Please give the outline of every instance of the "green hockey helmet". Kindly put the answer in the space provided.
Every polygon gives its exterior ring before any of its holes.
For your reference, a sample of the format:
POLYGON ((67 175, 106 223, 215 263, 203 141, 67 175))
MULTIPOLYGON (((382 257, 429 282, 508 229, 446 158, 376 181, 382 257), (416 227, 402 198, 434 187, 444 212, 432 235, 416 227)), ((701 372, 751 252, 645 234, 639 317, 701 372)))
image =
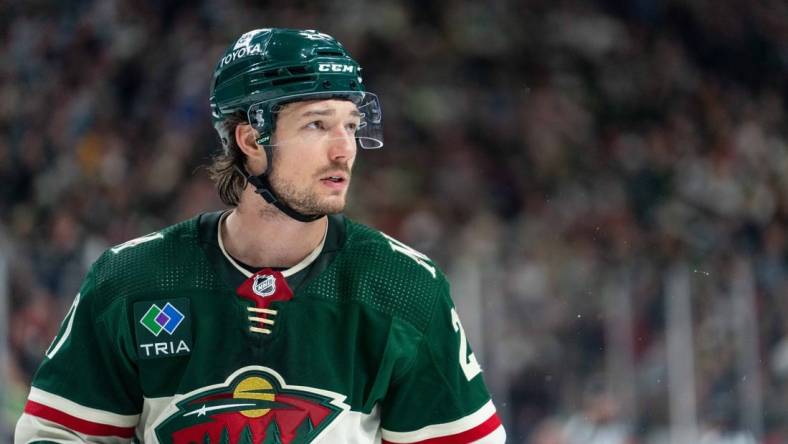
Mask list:
POLYGON ((228 47, 216 66, 211 86, 210 103, 214 125, 222 138, 231 136, 221 133, 221 123, 229 116, 242 112, 260 135, 257 143, 269 145, 275 126, 275 116, 284 104, 296 101, 323 99, 345 99, 355 103, 362 117, 355 135, 359 146, 363 148, 379 148, 383 146, 382 115, 380 104, 376 95, 365 91, 358 64, 338 41, 329 35, 312 30, 269 28, 252 30, 244 34, 228 47))

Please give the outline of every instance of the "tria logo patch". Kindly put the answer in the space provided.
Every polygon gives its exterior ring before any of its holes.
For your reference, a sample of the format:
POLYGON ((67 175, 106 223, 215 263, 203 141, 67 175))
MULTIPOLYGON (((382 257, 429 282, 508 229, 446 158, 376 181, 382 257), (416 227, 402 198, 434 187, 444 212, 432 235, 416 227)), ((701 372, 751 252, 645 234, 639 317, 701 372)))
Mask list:
POLYGON ((163 331, 172 335, 184 319, 184 315, 168 302, 167 302, 163 308, 159 308, 156 304, 152 304, 140 321, 141 324, 151 332, 154 336, 158 336, 163 331))
POLYGON ((262 297, 266 297, 271 295, 276 292, 276 281, 273 275, 258 274, 254 276, 253 289, 254 293, 262 297))
POLYGON ((319 440, 349 409, 344 395, 311 387, 288 385, 280 375, 272 369, 260 366, 249 366, 234 372, 224 383, 197 389, 185 395, 176 405, 177 410, 154 427, 159 442, 176 444, 185 443, 309 443, 319 440))
POLYGON ((189 317, 189 298, 178 298, 170 300, 150 301, 142 301, 134 304, 134 318, 139 320, 135 323, 139 358, 144 359, 186 355, 190 353, 192 344, 191 335, 191 323, 189 317))

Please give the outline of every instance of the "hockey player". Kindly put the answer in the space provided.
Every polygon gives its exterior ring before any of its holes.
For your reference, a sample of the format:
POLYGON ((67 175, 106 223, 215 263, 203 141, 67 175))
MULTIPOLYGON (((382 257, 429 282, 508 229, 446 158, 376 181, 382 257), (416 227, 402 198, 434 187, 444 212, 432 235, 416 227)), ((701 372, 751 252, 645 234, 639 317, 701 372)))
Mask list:
POLYGON ((341 216, 357 149, 382 147, 382 112, 376 95, 365 92, 359 66, 335 39, 319 32, 284 29, 259 29, 245 33, 229 47, 216 65, 210 98, 213 118, 224 149, 210 168, 222 199, 232 210, 206 214, 108 249, 93 265, 35 375, 27 403, 16 429, 15 442, 174 443, 428 443, 504 442, 505 435, 456 312, 444 276, 430 259, 391 237, 341 216))

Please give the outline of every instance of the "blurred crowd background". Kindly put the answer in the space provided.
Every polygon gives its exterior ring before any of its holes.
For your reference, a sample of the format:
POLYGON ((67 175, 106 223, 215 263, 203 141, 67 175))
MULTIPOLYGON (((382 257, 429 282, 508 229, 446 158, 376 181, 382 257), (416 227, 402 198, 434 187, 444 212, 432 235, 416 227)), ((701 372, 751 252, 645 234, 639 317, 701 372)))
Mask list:
POLYGON ((32 376, 90 264, 106 248, 208 210, 222 208, 203 166, 219 146, 209 120, 208 93, 213 66, 226 45, 246 30, 271 26, 319 29, 340 39, 362 65, 368 89, 382 97, 387 147, 360 153, 347 215, 381 229, 431 256, 452 278, 455 300, 513 444, 788 443, 788 120, 788 4, 783 0, 599 0, 472 0, 303 2, 101 0, 60 2, 35 0, 0 2, 0 318, 2 370, 0 440, 8 443, 32 376))

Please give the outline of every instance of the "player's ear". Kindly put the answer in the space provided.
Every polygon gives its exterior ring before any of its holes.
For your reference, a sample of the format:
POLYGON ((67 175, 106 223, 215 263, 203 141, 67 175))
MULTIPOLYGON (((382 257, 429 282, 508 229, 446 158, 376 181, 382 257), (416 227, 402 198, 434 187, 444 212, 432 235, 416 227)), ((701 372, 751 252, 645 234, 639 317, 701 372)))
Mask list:
POLYGON ((262 147, 255 142, 259 136, 257 132, 250 124, 244 123, 236 125, 235 132, 235 140, 241 152, 245 154, 247 161, 247 166, 251 172, 258 174, 265 170, 266 164, 266 156, 262 147))
POLYGON ((256 140, 258 136, 257 131, 250 125, 246 123, 242 123, 237 125, 235 129, 235 136, 236 142, 243 153, 251 157, 256 155, 260 150, 261 146, 256 143, 256 140))

